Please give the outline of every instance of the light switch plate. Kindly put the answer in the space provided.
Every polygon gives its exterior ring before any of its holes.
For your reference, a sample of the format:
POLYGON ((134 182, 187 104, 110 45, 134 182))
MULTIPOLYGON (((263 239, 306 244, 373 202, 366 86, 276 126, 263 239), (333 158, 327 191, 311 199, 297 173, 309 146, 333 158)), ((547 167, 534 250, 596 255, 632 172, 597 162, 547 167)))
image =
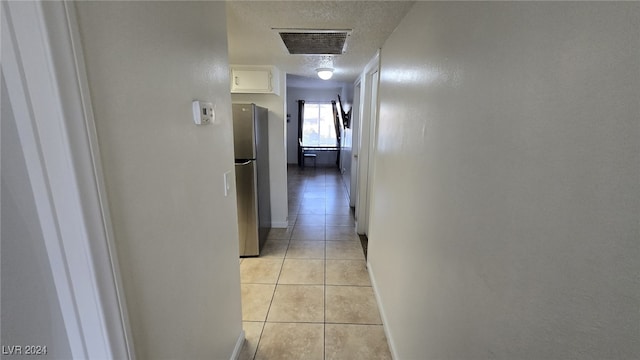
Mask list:
POLYGON ((201 101, 195 100, 192 104, 193 118, 195 125, 205 125, 213 123, 215 120, 215 114, 212 103, 208 102, 201 101))

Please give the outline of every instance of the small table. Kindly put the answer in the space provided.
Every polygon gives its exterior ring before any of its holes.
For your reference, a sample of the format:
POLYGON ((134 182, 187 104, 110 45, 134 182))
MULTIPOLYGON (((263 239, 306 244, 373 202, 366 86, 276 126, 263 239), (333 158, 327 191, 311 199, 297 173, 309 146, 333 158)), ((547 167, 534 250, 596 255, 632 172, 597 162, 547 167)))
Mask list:
POLYGON ((301 168, 304 169, 305 165, 305 158, 314 158, 314 167, 316 167, 317 154, 313 153, 309 153, 308 151, 336 151, 339 149, 335 146, 308 146, 302 144, 301 140, 299 140, 299 144, 302 155, 301 162, 301 168))

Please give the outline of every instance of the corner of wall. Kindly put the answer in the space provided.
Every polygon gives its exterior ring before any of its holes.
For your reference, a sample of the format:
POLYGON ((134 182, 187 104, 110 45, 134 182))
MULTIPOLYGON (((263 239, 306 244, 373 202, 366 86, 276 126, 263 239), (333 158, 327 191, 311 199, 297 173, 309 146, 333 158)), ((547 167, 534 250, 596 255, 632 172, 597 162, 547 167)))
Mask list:
POLYGON ((245 334, 244 330, 242 330, 239 335, 233 351, 231 355, 230 360, 237 360, 239 359, 242 348, 245 342, 245 334))
POLYGON ((374 294, 378 307, 379 312, 381 317, 383 327, 387 342, 393 359, 399 359, 395 344, 394 337, 390 329, 387 324, 387 316, 384 305, 382 297, 380 295, 377 283, 374 274, 373 268, 370 262, 367 260, 367 268, 374 294))

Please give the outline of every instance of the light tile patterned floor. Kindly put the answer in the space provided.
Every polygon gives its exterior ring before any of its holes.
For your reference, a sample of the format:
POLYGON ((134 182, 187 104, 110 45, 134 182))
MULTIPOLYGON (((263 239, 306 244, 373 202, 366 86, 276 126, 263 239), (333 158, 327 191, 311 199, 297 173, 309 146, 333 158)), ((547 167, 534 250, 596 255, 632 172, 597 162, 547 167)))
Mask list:
POLYGON ((391 359, 377 306, 367 271, 363 249, 354 228, 354 220, 349 207, 344 185, 337 170, 307 167, 304 171, 290 167, 288 174, 290 227, 286 229, 273 229, 260 257, 241 259, 241 268, 243 324, 247 339, 239 359, 273 360, 298 359, 391 359))

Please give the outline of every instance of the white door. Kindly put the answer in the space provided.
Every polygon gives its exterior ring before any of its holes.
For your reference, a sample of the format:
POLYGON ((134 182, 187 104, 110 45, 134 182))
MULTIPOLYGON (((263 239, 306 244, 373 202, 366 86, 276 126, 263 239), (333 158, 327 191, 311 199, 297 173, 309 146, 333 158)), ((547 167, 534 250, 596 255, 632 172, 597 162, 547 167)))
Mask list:
POLYGON ((375 153, 377 137, 377 98, 379 74, 377 67, 375 71, 368 75, 371 86, 371 99, 369 103, 370 108, 369 111, 369 128, 370 136, 369 134, 368 168, 366 192, 366 199, 364 215, 364 232, 367 236, 369 233, 369 224, 370 210, 372 206, 372 185, 374 177, 375 165, 375 153))
POLYGON ((356 207, 358 195, 357 185, 358 183, 358 163, 359 143, 360 135, 359 137, 360 121, 360 109, 361 83, 359 82, 354 85, 354 102, 352 108, 351 122, 352 144, 352 159, 350 171, 351 171, 350 180, 349 202, 351 207, 356 207))
POLYGON ((375 69, 375 71, 367 75, 371 85, 371 99, 369 102, 369 155, 367 159, 368 164, 367 169, 367 182, 366 195, 364 207, 364 218, 362 222, 364 226, 364 234, 369 236, 369 211, 371 208, 372 200, 371 191, 373 180, 373 173, 375 169, 375 154, 377 134, 378 101, 378 69, 375 69))
POLYGON ((361 83, 363 91, 361 95, 361 115, 359 132, 359 140, 357 168, 358 187, 357 191, 358 195, 356 206, 356 229, 357 233, 367 235, 369 230, 369 209, 371 205, 371 184, 375 146, 377 123, 377 100, 379 65, 379 55, 377 54, 365 68, 361 83))

